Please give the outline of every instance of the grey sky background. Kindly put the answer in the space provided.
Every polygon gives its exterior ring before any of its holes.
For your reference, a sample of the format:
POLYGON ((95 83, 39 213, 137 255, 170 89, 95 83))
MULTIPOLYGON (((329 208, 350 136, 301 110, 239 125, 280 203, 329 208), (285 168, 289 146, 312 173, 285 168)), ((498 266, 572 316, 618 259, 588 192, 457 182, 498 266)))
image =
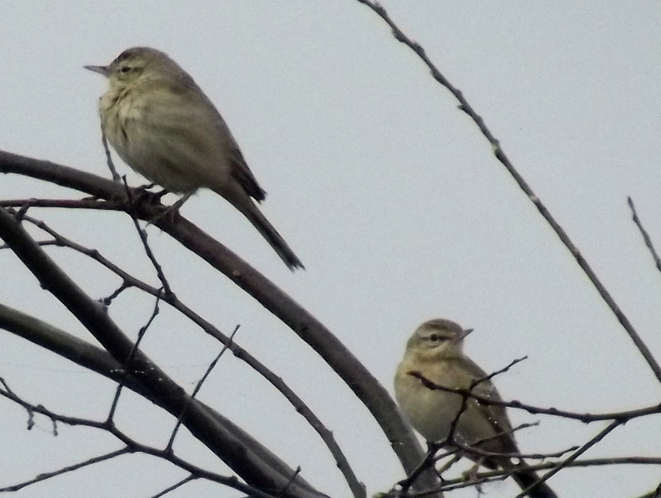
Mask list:
MULTIPOLYGON (((308 269, 292 275, 249 223, 217 195, 202 191, 183 207, 182 213, 257 268, 328 326, 389 390, 408 335, 425 319, 445 316, 473 329, 466 351, 488 372, 527 354, 528 359, 495 380, 503 397, 541 406, 591 412, 626 410, 659 403, 659 384, 613 316, 573 260, 491 152, 489 144, 414 54, 394 39, 385 23, 358 2, 248 1, 1 2, 4 31, 0 53, 0 148, 107 176, 96 106, 107 82, 81 66, 108 63, 129 46, 146 45, 166 51, 190 73, 222 113, 268 197, 262 208, 308 269)), ((476 108, 522 175, 570 235, 657 358, 661 355, 661 279, 631 219, 626 197, 631 196, 653 239, 661 246, 660 47, 661 5, 657 2, 467 2, 383 0, 389 14, 476 108)), ((223 277, 152 227, 149 239, 178 297, 228 334, 240 323, 237 340, 294 388, 331 429, 369 493, 386 490, 404 474, 382 433, 367 411, 321 360, 292 332, 223 277)), ((313 431, 265 382, 238 360, 226 356, 199 395, 272 449, 319 489, 335 496, 350 496, 336 468, 313 431)), ((29 401, 74 416, 105 418, 114 389, 111 383, 0 330, 0 376, 29 401)), ((111 437, 89 430, 60 426, 57 438, 43 417, 27 432, 25 411, 0 400, 0 488, 120 447, 111 437)), ((147 457, 131 455, 21 490, 17 497, 148 497, 186 475, 147 457)), ((128 217, 119 213, 30 210, 31 214, 157 286, 128 217)), ((165 306, 143 344, 145 351, 186 388, 192 388, 221 347, 165 306)), ((659 485, 661 471, 655 467, 623 466, 564 471, 550 482, 561 497, 636 497, 659 485)), ((89 340, 89 336, 7 251, 1 251, 1 301, 89 340)), ((606 424, 587 425, 509 411, 514 423, 541 422, 516 435, 523 452, 555 452, 586 441, 606 424)), ((622 426, 585 457, 659 456, 660 420, 657 415, 622 426)), ((165 445, 172 422, 149 404, 127 392, 120 405, 119 423, 142 442, 165 445)), ((108 296, 120 283, 83 257, 53 247, 48 252, 95 297, 108 296)), ((153 301, 129 291, 110 307, 110 315, 133 337, 149 317, 153 301)), ((79 197, 77 193, 14 176, 0 177, 0 198, 79 197)), ((215 471, 224 472, 204 448, 185 437, 174 449, 215 471)), ((234 491, 197 481, 167 496, 237 496, 234 491)), ((486 497, 515 496, 517 487, 510 482, 485 486, 486 497)), ((116 164, 134 186, 145 182, 116 159, 116 164)), ((472 489, 452 496, 476 496, 472 489)))

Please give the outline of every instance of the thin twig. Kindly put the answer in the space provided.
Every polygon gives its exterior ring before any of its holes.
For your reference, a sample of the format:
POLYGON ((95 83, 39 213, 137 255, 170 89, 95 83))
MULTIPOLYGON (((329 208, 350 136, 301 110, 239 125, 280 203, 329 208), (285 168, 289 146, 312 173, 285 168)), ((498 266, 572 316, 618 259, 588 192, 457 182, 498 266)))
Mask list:
POLYGON ((108 166, 111 172, 111 175, 114 181, 119 182, 121 179, 115 168, 109 148, 105 132, 102 124, 101 128, 102 136, 102 144, 104 148, 105 153, 108 166))
POLYGON ((578 413, 561 410, 554 408, 542 408, 522 403, 516 400, 507 402, 492 399, 472 393, 465 389, 449 388, 430 381, 419 372, 410 370, 407 374, 419 379, 425 387, 431 389, 466 395, 475 399, 481 403, 507 407, 525 410, 532 414, 543 414, 572 419, 578 420, 587 423, 598 421, 611 420, 622 420, 627 421, 631 419, 640 417, 651 414, 661 413, 661 404, 653 405, 644 408, 621 412, 615 412, 599 414, 582 413, 578 413))
POLYGON ((125 382, 130 370, 132 374, 136 373, 130 369, 130 365, 146 332, 149 328, 159 313, 159 305, 161 298, 160 293, 156 297, 156 298, 153 310, 146 324, 140 328, 137 339, 136 340, 129 355, 124 363, 122 370, 122 375, 118 383, 108 416, 106 421, 110 424, 112 423, 114 416, 125 382))
MULTIPOLYGON (((195 323, 205 332, 219 341, 230 349, 235 357, 243 361, 261 375, 278 390, 295 409, 313 428, 327 447, 355 497, 365 496, 365 486, 359 481, 342 450, 337 443, 332 432, 323 424, 319 418, 287 384, 248 352, 232 341, 224 334, 209 322, 205 320, 182 302, 174 295, 161 295, 163 301, 167 303, 195 323)), ((63 236, 42 221, 26 216, 25 220, 32 223, 53 237, 54 241, 43 242, 42 244, 54 244, 72 249, 94 260, 122 279, 123 283, 113 295, 117 294, 120 289, 131 287, 137 288, 156 297, 162 294, 162 290, 149 285, 128 273, 103 256, 98 250, 85 247, 63 236)), ((104 298, 103 303, 109 305, 104 298)))
POLYGON ((150 498, 159 498, 180 487, 198 478, 198 476, 190 475, 185 478, 181 480, 177 483, 163 490, 150 498))
POLYGON ((171 450, 177 433, 182 422, 183 417, 189 405, 193 401, 211 372, 215 367, 222 356, 229 348, 233 341, 233 339, 241 326, 237 325, 236 326, 230 337, 230 343, 223 346, 221 350, 214 360, 209 365, 202 377, 196 385, 192 393, 184 406, 180 415, 178 418, 165 450, 171 450))
POLYGON ((644 240, 645 244, 649 249, 656 266, 659 271, 661 271, 661 259, 655 249, 650 236, 643 226, 639 218, 632 199, 633 198, 629 197, 627 199, 629 205, 632 212, 632 218, 634 222, 637 226, 644 240))
POLYGON ((475 380, 471 382, 470 390, 475 389, 473 388, 484 382, 489 381, 498 375, 508 372, 512 367, 528 358, 527 356, 523 356, 523 357, 513 360, 506 366, 489 374, 482 378, 475 380))
MULTIPOLYGON (((128 212, 133 222, 144 248, 145 253, 152 264, 162 285, 166 295, 170 295, 173 294, 168 281, 162 269, 148 243, 146 230, 142 229, 139 224, 139 220, 135 215, 133 209, 129 209, 128 212)), ((126 178, 124 175, 123 180, 130 205, 133 206, 134 200, 131 190, 126 182, 126 178)))
POLYGON ((70 472, 101 462, 126 454, 132 453, 135 451, 127 447, 120 450, 96 457, 91 458, 83 462, 69 466, 64 467, 56 471, 48 472, 39 474, 35 478, 16 484, 4 488, 0 488, 0 492, 14 492, 33 484, 57 476, 70 472))
POLYGON ((612 431, 624 423, 622 420, 615 420, 586 443, 565 460, 559 462, 547 473, 542 476, 531 486, 521 491, 515 498, 524 498, 528 491, 529 491, 540 483, 546 481, 580 456, 586 452, 596 444, 602 440, 612 431))

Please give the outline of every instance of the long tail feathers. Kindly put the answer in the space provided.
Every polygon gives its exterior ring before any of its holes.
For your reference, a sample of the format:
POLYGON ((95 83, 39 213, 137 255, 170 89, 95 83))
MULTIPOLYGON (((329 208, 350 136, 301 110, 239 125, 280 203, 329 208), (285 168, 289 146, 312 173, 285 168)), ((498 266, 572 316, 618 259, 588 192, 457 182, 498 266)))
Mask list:
POLYGON ((524 490, 534 485, 535 486, 526 493, 531 498, 558 498, 554 491, 544 482, 539 483, 535 485, 539 480, 539 476, 534 471, 523 469, 512 473, 513 478, 518 484, 524 490))
POLYGON ((251 204, 250 208, 240 210, 255 227, 271 246, 292 272, 297 268, 305 269, 300 259, 294 253, 282 237, 266 218, 252 202, 248 200, 251 204))

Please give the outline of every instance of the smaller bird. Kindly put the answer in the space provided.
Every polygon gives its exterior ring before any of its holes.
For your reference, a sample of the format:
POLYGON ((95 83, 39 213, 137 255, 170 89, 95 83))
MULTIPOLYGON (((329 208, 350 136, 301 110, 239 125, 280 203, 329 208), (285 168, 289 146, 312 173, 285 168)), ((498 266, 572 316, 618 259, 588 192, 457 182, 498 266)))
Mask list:
POLYGON ((99 110, 103 131, 108 141, 125 163, 151 181, 170 192, 184 195, 176 204, 177 208, 199 188, 208 188, 225 198, 250 221, 290 269, 304 268, 300 260, 261 212, 253 200, 260 202, 265 199, 265 194, 248 166, 238 145, 221 115, 190 75, 166 54, 156 49, 145 47, 135 47, 123 51, 109 66, 83 66, 88 69, 106 76, 109 81, 109 89, 99 100, 99 110))
POLYGON ((394 383, 396 398, 401 410, 414 429, 430 443, 445 442, 456 418, 456 423, 453 438, 456 442, 486 452, 503 454, 496 456, 465 455, 489 469, 501 468, 511 472, 512 476, 523 490, 533 486, 527 494, 532 498, 558 498, 546 482, 536 484, 539 478, 524 462, 516 466, 511 458, 519 453, 504 406, 479 403, 475 398, 468 398, 465 404, 461 395, 425 386, 422 381, 410 374, 416 373, 435 384, 446 388, 471 390, 475 395, 497 401, 502 399, 486 373, 463 353, 463 340, 473 329, 465 330, 456 323, 446 319, 435 319, 423 323, 408 340, 404 357, 397 369, 394 383))

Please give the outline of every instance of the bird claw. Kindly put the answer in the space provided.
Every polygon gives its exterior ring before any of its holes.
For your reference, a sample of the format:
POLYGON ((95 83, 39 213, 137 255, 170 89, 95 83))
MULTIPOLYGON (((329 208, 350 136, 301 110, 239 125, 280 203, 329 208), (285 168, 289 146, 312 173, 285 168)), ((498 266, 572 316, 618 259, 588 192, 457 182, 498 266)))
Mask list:
POLYGON ((139 202, 144 202, 148 204, 157 204, 161 202, 162 197, 169 193, 168 191, 164 189, 159 192, 152 192, 149 190, 155 186, 154 182, 149 184, 140 186, 134 189, 134 193, 137 194, 136 199, 139 202))

